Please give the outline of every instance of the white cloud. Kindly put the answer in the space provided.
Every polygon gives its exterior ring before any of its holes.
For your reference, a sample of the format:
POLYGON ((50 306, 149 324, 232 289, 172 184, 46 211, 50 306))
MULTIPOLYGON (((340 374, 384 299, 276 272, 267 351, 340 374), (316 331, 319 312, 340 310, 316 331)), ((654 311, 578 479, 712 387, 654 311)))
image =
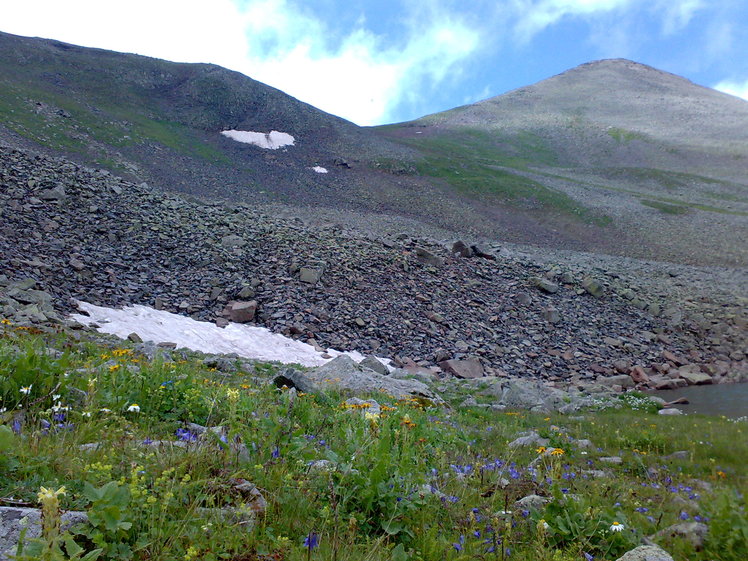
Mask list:
POLYGON ((747 78, 744 82, 728 80, 722 81, 712 87, 714 89, 738 97, 748 100, 748 80, 747 78))
POLYGON ((663 11, 664 16, 662 29, 665 35, 670 35, 680 30, 689 24, 696 12, 705 6, 704 0, 682 0, 678 1, 668 0, 660 0, 655 6, 663 11))
POLYGON ((588 20, 611 14, 623 15, 635 9, 643 9, 661 18, 662 32, 667 35, 677 32, 688 24, 698 10, 704 7, 704 0, 633 0, 511 0, 516 18, 515 32, 523 41, 528 41, 536 34, 566 18, 584 18, 588 20))
POLYGON ((414 101, 423 91, 423 87, 438 85, 458 71, 458 65, 476 51, 480 43, 479 33, 453 14, 435 13, 428 19, 407 21, 404 36, 397 45, 385 44, 384 39, 361 26, 340 37, 328 26, 312 16, 299 14, 289 1, 260 0, 251 3, 248 12, 248 36, 249 48, 247 70, 251 76, 275 86, 324 110, 351 119, 360 124, 375 124, 385 121, 397 105, 405 101, 414 101))
POLYGON ((626 7, 636 2, 638 0, 514 0, 513 4, 518 17, 515 31, 522 39, 527 40, 565 17, 582 16, 587 16, 606 13, 626 7))

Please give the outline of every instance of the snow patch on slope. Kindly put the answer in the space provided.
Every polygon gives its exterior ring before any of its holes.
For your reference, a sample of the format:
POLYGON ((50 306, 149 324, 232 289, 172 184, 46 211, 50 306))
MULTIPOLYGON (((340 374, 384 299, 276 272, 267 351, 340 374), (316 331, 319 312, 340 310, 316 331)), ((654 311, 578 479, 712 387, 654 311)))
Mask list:
POLYGON ((311 169, 317 173, 325 174, 329 171, 325 168, 321 166, 315 166, 311 169))
POLYGON ((219 328, 213 323, 197 321, 187 317, 141 305, 134 305, 119 309, 106 308, 83 302, 77 302, 78 308, 87 315, 73 314, 70 318, 84 325, 96 324, 99 331, 125 338, 134 331, 145 341, 172 342, 181 347, 212 354, 223 354, 234 353, 243 357, 268 361, 276 361, 287 364, 294 363, 309 367, 320 366, 342 354, 348 355, 358 363, 365 357, 356 351, 343 353, 330 349, 326 353, 333 358, 325 358, 310 345, 271 332, 265 328, 243 324, 230 323, 226 328, 219 328))
POLYGON ((295 142, 294 137, 288 133, 280 132, 274 130, 268 133, 235 130, 231 130, 221 131, 221 134, 238 142, 251 144, 266 149, 274 150, 286 146, 293 146, 295 142))

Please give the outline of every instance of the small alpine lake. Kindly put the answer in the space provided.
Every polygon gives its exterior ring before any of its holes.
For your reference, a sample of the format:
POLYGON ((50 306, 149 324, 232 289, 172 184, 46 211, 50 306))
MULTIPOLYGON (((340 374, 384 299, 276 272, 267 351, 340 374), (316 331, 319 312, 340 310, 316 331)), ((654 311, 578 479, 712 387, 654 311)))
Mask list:
POLYGON ((748 416, 748 384, 726 384, 691 386, 675 390, 666 390, 656 391, 651 394, 662 398, 669 402, 682 397, 688 399, 689 404, 676 406, 685 413, 694 413, 712 415, 722 415, 735 418, 744 416, 748 416))

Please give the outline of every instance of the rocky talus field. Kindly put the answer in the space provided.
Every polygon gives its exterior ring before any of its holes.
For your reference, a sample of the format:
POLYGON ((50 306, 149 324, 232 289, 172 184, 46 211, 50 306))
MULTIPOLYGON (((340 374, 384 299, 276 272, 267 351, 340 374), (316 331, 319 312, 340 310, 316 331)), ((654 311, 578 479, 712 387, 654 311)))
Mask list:
POLYGON ((460 239, 458 234, 438 239, 416 229, 395 232, 382 227, 387 218, 359 222, 366 227, 356 228, 352 219, 334 222, 277 216, 246 204, 198 201, 129 183, 104 171, 4 147, 0 152, 0 276, 2 316, 21 323, 60 319, 75 309, 75 299, 106 306, 141 304, 223 324, 229 319, 248 322, 318 346, 394 358, 395 364, 427 376, 526 378, 542 380, 561 387, 676 388, 684 385, 744 381, 748 375, 746 356, 746 273, 744 269, 701 268, 513 246, 485 240, 460 239))

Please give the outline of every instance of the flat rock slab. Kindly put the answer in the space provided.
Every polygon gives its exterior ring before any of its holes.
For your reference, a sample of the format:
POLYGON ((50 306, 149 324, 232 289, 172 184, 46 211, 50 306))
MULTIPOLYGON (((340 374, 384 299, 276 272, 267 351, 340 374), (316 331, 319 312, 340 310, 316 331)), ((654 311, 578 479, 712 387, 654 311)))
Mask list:
MULTIPOLYGON (((346 355, 342 355, 324 365, 303 373, 296 370, 291 376, 290 368, 282 373, 284 379, 291 382, 293 386, 302 391, 312 392, 327 386, 336 386, 359 395, 375 392, 382 392, 396 399, 407 399, 415 397, 423 397, 435 403, 440 403, 444 401, 422 382, 410 379, 398 379, 395 375, 385 376, 362 366, 346 355)), ((279 385, 279 380, 277 376, 274 384, 279 385)))
MULTIPOLYGON (((15 554, 21 531, 26 526, 26 540, 41 536, 41 510, 32 508, 12 507, 0 507, 0 561, 8 561, 11 554, 15 554)), ((89 522, 87 516, 84 512, 74 511, 69 511, 62 514, 62 522, 61 527, 63 531, 76 524, 89 522)))
POLYGON ((673 561, 672 556, 664 550, 656 546, 643 545, 645 546, 640 546, 626 553, 616 561, 673 561))

